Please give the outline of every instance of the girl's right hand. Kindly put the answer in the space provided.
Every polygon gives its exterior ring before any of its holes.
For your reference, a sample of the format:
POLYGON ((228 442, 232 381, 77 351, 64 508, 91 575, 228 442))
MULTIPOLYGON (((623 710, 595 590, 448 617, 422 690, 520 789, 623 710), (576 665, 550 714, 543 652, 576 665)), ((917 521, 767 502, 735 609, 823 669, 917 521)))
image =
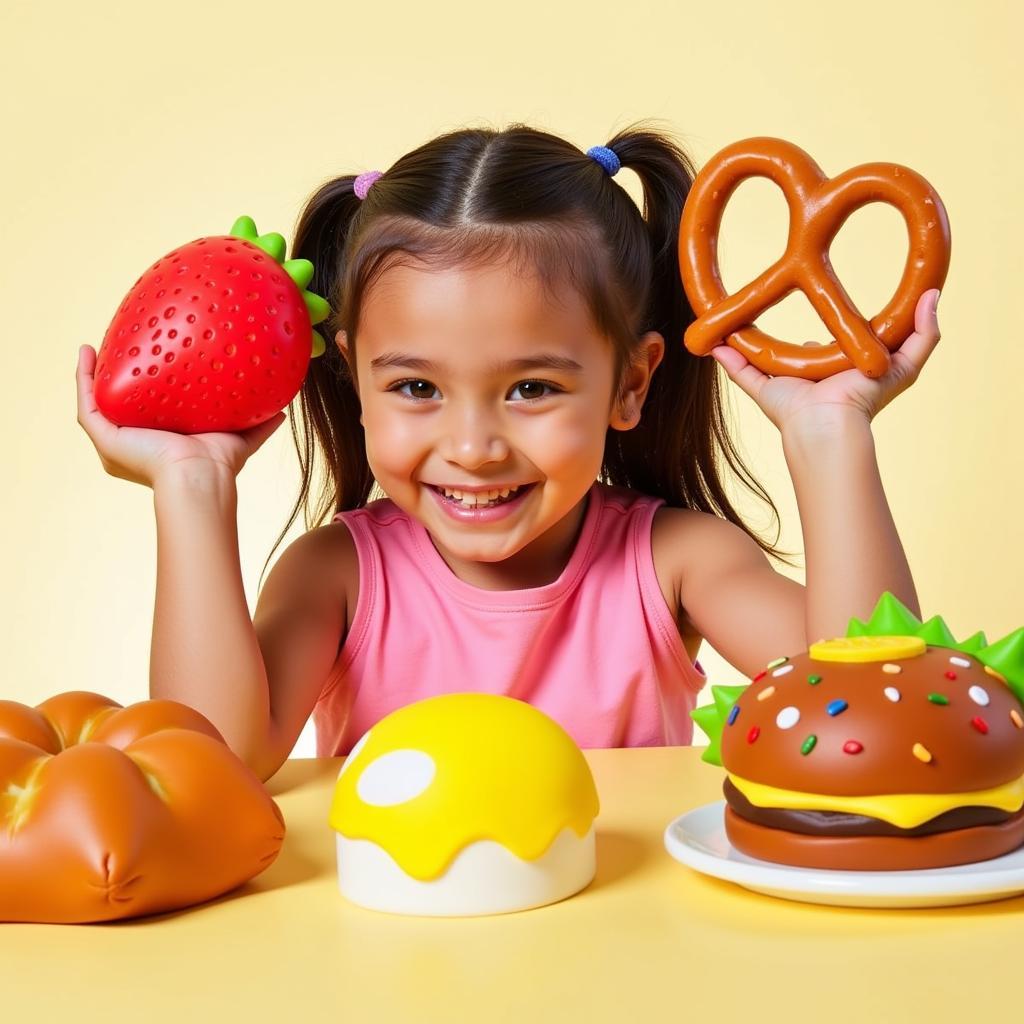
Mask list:
POLYGON ((247 460, 287 417, 283 410, 257 426, 244 431, 200 433, 188 435, 165 430, 116 426, 99 411, 94 400, 94 377, 97 353, 90 345, 82 345, 79 351, 77 370, 78 421, 93 443, 108 474, 152 487, 160 476, 176 466, 206 462, 213 467, 227 468, 235 477, 247 460))

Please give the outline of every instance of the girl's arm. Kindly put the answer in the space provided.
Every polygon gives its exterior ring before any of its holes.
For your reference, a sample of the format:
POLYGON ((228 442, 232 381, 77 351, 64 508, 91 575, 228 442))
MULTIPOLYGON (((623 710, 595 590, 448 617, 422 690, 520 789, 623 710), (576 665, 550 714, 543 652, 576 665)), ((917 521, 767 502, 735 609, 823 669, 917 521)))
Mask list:
POLYGON ((199 710, 218 727, 228 744, 264 781, 286 760, 334 663, 343 637, 346 610, 343 590, 325 567, 337 565, 337 558, 326 558, 327 531, 311 531, 290 545, 275 564, 261 594, 254 621, 250 620, 241 574, 236 523, 237 492, 233 474, 208 463, 172 467, 154 479, 154 500, 157 522, 157 579, 150 668, 150 696, 180 701, 199 710))
POLYGON ((799 416, 783 431, 783 448, 794 485, 802 525, 806 570, 806 634, 809 642, 844 635, 851 615, 867 619, 883 591, 890 591, 917 615, 921 615, 910 568, 884 493, 868 419, 854 409, 835 407, 825 416, 816 414, 806 429, 801 427, 799 416))
POLYGON ((268 577, 252 623, 249 618, 240 569, 236 521, 236 475, 286 417, 283 412, 256 426, 239 432, 184 435, 162 430, 116 426, 98 410, 93 393, 97 354, 90 345, 79 349, 77 369, 78 421, 94 445, 107 474, 153 488, 157 523, 157 586, 150 669, 150 697, 174 699, 198 709, 214 723, 232 749, 264 780, 274 773, 288 755, 334 663, 346 627, 346 580, 357 579, 358 562, 348 530, 341 524, 306 533, 285 550, 268 577))
POLYGON ((936 314, 937 291, 932 290, 918 300, 914 332, 893 356, 890 372, 874 381, 851 369, 816 383, 789 377, 768 378, 732 349, 722 345, 711 353, 735 382, 752 398, 781 431, 784 451, 794 484, 803 531, 806 566, 806 588, 776 572, 756 544, 739 527, 718 518, 678 509, 673 525, 678 547, 673 557, 681 605, 695 629, 741 671, 752 676, 771 659, 802 650, 819 639, 845 635, 850 617, 868 617, 881 594, 888 589, 917 615, 919 607, 911 573, 882 488, 869 422, 879 410, 914 382, 940 338, 936 314))

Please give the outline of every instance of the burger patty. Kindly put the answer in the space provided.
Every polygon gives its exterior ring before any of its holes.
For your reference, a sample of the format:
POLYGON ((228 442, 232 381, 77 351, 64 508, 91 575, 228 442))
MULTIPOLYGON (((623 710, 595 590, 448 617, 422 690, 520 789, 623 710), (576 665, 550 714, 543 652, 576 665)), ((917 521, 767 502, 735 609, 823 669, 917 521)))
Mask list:
POLYGON ((896 836, 909 838, 928 835, 976 826, 996 824, 1008 820, 1013 814, 998 808, 981 806, 966 806, 945 812, 913 828, 904 829, 885 821, 867 816, 839 812, 765 808, 753 805, 727 777, 722 788, 728 804, 737 815, 759 825, 809 835, 846 836, 896 836))

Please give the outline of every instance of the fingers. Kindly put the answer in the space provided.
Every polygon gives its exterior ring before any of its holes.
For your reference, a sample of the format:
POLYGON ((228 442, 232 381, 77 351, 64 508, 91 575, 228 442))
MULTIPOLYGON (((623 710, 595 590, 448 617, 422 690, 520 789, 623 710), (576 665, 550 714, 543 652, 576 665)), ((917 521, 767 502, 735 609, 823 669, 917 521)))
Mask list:
POLYGON ((747 361, 743 355, 724 343, 713 349, 710 354, 723 368, 731 380, 735 383, 750 397, 756 401, 760 391, 768 377, 747 361))
POLYGON ((76 374, 77 390, 78 422, 96 445, 117 432, 117 428, 106 419, 96 406, 94 395, 94 377, 97 355, 96 351, 89 345, 80 346, 76 374))
POLYGON ((285 412, 281 411, 262 423, 243 432, 245 440, 249 447, 251 454, 258 450, 287 417, 285 412))
POLYGON ((85 421, 95 409, 93 393, 93 378, 96 354, 89 345, 84 345, 79 348, 76 376, 78 403, 78 422, 85 428, 85 421))
POLYGON ((893 363, 909 363, 915 378, 933 352, 941 337, 937 316, 937 306, 940 293, 938 289, 931 289, 920 297, 915 310, 915 330, 893 355, 893 363))

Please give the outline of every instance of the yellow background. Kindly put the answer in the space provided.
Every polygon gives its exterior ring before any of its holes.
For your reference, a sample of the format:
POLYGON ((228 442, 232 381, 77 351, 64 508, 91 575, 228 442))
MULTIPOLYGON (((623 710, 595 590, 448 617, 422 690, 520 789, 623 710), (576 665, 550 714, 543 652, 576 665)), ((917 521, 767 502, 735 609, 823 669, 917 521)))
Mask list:
MULTIPOLYGON (((290 239, 304 199, 329 176, 381 168, 442 130, 523 121, 561 134, 585 150, 638 118, 655 118, 674 131, 700 164, 730 141, 758 134, 778 135, 805 147, 829 175, 873 159, 906 163, 929 178, 948 206, 954 257, 939 309, 943 340, 919 381, 874 421, 883 476, 927 615, 941 612, 959 637, 983 627, 993 639, 1024 623, 1020 591, 1022 530, 1021 323, 1021 84, 1017 50, 1024 20, 1011 2, 968 3, 864 0, 848 7, 809 2, 566 4, 525 0, 498 8, 467 0, 391 5, 314 0, 299 5, 213 2, 49 4, 7 0, 0 12, 3 220, 0 268, 4 393, 0 411, 3 475, 0 606, 5 668, 0 697, 34 703, 65 689, 94 688, 126 703, 145 698, 155 574, 155 531, 150 490, 108 477, 76 419, 74 371, 79 344, 99 345, 112 314, 139 273, 176 244, 227 229, 241 212, 290 239)), ((297 463, 286 424, 239 476, 241 554, 246 592, 254 609, 259 571, 298 491, 297 463)), ((878 205, 855 214, 833 248, 837 270, 869 316, 884 304, 902 269, 907 239, 897 212, 878 205)), ((742 185, 724 219, 723 270, 727 286, 740 287, 782 251, 786 206, 768 182, 742 185)), ((781 508, 784 547, 800 549, 799 521, 776 430, 746 398, 732 387, 743 449, 781 508)), ((771 332, 794 340, 821 339, 824 332, 802 297, 791 297, 759 322, 771 332)), ((737 672, 706 648, 701 657, 714 682, 741 682, 737 672)), ((638 182, 627 169, 616 178, 638 199, 638 182)))

